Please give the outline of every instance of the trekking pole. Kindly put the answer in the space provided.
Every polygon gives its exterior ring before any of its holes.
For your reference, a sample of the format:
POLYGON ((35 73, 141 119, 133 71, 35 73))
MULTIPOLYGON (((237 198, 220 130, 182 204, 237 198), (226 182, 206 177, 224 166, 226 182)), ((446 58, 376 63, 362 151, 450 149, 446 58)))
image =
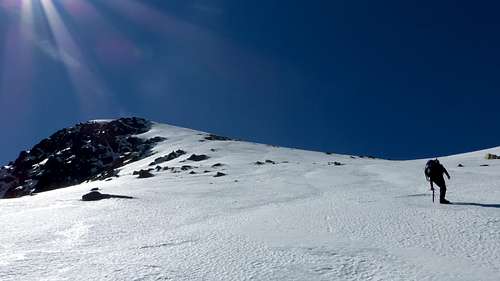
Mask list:
POLYGON ((435 198, 435 191, 433 187, 432 192, 432 201, 434 204, 435 198))

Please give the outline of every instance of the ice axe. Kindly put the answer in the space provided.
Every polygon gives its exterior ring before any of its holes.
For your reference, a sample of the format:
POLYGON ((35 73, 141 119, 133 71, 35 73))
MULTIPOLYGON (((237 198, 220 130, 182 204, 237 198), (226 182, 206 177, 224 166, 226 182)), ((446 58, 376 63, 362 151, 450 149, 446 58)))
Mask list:
POLYGON ((432 181, 430 181, 432 194, 432 201, 434 204, 435 200, 435 187, 434 189, 432 181))

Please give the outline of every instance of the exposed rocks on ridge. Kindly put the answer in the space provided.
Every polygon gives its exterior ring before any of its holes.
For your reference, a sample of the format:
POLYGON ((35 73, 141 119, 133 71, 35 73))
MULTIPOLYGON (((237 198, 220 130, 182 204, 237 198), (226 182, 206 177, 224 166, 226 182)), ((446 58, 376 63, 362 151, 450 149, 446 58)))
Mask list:
POLYGON ((117 169, 125 164, 142 159, 151 154, 151 150, 157 142, 163 141, 165 138, 157 137, 146 140, 133 136, 149 131, 152 125, 150 121, 140 118, 122 118, 110 121, 92 121, 78 124, 73 127, 63 129, 43 140, 28 151, 22 151, 17 159, 0 169, 0 198, 13 198, 64 187, 81 183, 88 180, 103 179, 110 177, 117 176, 117 169))

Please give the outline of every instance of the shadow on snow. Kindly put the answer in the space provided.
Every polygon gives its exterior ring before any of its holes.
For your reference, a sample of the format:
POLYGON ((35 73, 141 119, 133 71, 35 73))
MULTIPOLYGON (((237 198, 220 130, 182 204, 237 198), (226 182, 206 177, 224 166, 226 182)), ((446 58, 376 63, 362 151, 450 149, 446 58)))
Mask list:
POLYGON ((480 203, 462 202, 453 202, 453 205, 471 206, 485 207, 488 208, 500 208, 500 204, 484 204, 480 203))

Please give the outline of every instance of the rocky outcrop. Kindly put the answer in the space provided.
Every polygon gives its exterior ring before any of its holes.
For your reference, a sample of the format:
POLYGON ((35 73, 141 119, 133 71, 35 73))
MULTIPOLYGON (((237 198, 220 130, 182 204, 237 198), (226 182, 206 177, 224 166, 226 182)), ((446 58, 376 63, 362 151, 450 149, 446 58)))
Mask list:
POLYGON ((186 154, 186 152, 182 150, 178 150, 172 152, 167 155, 157 158, 152 162, 148 165, 151 166, 153 166, 166 162, 173 160, 185 154, 186 154))
POLYGON ((209 134, 203 139, 213 141, 228 141, 232 140, 231 138, 217 135, 213 134, 209 134))
POLYGON ((133 174, 134 175, 138 175, 138 178, 146 178, 155 177, 153 176, 155 175, 150 172, 154 169, 142 170, 142 169, 138 171, 134 171, 133 174))
POLYGON ((102 179, 117 175, 116 169, 128 163, 142 159, 151 154, 151 150, 156 143, 165 139, 157 138, 146 140, 134 136, 150 130, 152 123, 143 118, 122 118, 111 121, 92 121, 78 124, 73 127, 60 130, 37 144, 30 150, 22 151, 17 159, 0 169, 0 198, 11 198, 23 196, 36 192, 41 192, 64 187, 81 183, 88 180, 102 179))

